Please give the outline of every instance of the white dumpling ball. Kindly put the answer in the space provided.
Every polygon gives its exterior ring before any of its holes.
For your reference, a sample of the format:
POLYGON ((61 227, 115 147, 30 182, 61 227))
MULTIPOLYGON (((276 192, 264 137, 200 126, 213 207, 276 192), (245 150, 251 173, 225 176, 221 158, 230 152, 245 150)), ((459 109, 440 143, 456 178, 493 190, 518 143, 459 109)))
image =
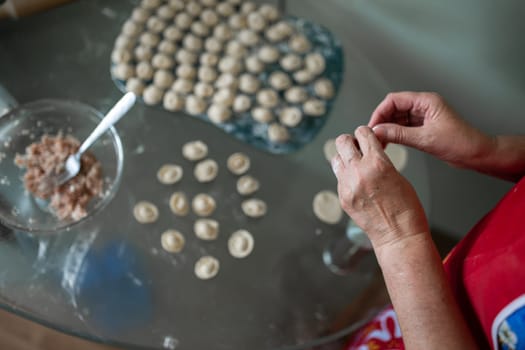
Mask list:
POLYGON ((334 97, 335 93, 335 89, 333 84, 329 79, 325 78, 322 78, 317 80, 314 84, 314 91, 317 96, 324 99, 330 99, 334 97))
POLYGON ((324 115, 326 112, 326 105, 324 101, 318 99, 312 98, 306 101, 303 105, 303 110, 306 115, 317 117, 324 115))
POLYGON ((155 85, 163 89, 165 89, 169 88, 172 84, 174 80, 174 76, 173 75, 170 71, 166 70, 157 70, 154 75, 153 81, 155 85))
POLYGON ((295 54, 287 54, 280 60, 280 64, 282 68, 286 71, 290 72, 295 71, 301 68, 303 64, 303 60, 302 59, 299 55, 295 54))
POLYGON ((185 108, 186 112, 190 114, 191 115, 197 115, 202 114, 206 111, 207 105, 206 101, 203 99, 197 96, 193 95, 189 95, 186 99, 186 103, 185 108))
POLYGON ((243 74, 239 77, 239 90, 245 93, 250 94, 254 94, 259 90, 260 84, 260 80, 253 75, 247 73, 243 74))
POLYGON ((279 119, 282 124, 289 127, 295 127, 301 122, 303 118, 303 114, 299 108, 295 107, 285 107, 287 108, 283 108, 280 112, 279 119))
POLYGON ((273 63, 279 60, 280 56, 279 50, 274 46, 270 45, 265 45, 260 48, 258 52, 258 56, 261 61, 265 63, 273 63))
POLYGON ((216 124, 220 124, 224 123, 230 119, 231 117, 231 109, 227 106, 220 104, 212 104, 208 109, 207 114, 209 118, 212 122, 216 124))
POLYGON ((166 110, 171 111, 180 111, 184 109, 185 103, 185 98, 181 95, 172 90, 170 90, 165 93, 163 100, 163 106, 166 110))
POLYGON ((286 127, 278 123, 273 123, 269 125, 268 130, 268 138, 271 142, 276 143, 284 143, 288 141, 290 137, 289 133, 286 127))
POLYGON ((285 90, 291 86, 291 80, 287 74, 283 72, 276 71, 270 75, 269 80, 270 85, 275 89, 279 91, 285 90))
POLYGON ((234 112, 240 113, 248 111, 251 107, 252 103, 250 98, 246 95, 240 94, 236 96, 233 104, 233 108, 234 112))
POLYGON ((262 107, 254 107, 251 112, 252 118, 256 121, 260 123, 268 123, 274 120, 275 118, 274 114, 273 113, 270 109, 262 107))
POLYGON ((161 102, 164 94, 164 91, 160 88, 154 85, 148 85, 144 90, 142 95, 144 103, 148 105, 155 105, 161 102))
POLYGON ((276 106, 279 102, 279 98, 275 90, 271 89, 261 89, 257 94, 257 102, 262 106, 268 108, 272 108, 276 106))
POLYGON ((182 94, 189 94, 193 89, 194 85, 192 81, 187 79, 179 78, 175 80, 175 81, 172 85, 171 89, 177 93, 182 94))

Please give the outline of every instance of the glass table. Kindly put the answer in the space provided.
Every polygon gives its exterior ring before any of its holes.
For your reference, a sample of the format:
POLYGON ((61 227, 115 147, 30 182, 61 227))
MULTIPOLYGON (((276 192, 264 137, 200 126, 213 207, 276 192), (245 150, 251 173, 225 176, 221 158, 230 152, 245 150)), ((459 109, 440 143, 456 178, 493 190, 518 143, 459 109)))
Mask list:
MULTIPOLYGON (((125 165, 123 179, 117 195, 104 211, 71 230, 47 238, 3 229, 0 245, 0 307, 66 333, 129 348, 166 349, 289 349, 310 348, 344 336, 361 325, 382 303, 372 306, 366 316, 341 323, 345 310, 365 295, 375 294, 373 281, 380 275, 372 253, 365 254, 362 266, 345 276, 333 274, 322 261, 323 250, 332 242, 345 235, 347 220, 335 225, 322 224, 312 213, 312 199, 319 190, 336 190, 336 182, 322 150, 325 141, 365 123, 374 107, 389 90, 385 81, 368 58, 370 54, 359 45, 367 35, 359 29, 361 3, 346 4, 342 1, 294 0, 286 3, 288 13, 311 19, 329 28, 342 42, 345 54, 345 73, 344 82, 328 121, 314 141, 299 151, 284 157, 264 153, 230 137, 213 126, 185 116, 138 104, 117 126, 125 149, 125 165), (196 139, 205 139, 211 150, 210 154, 223 168, 215 182, 203 186, 187 175, 178 187, 167 188, 156 181, 156 170, 166 162, 180 163, 190 170, 179 152, 183 143, 196 139), (215 218, 221 222, 221 234, 215 242, 199 242, 192 234, 193 215, 179 220, 169 212, 167 202, 171 193, 182 189, 191 196, 199 192, 209 192, 220 201, 215 218), (240 150, 252 158, 252 171, 263 183, 258 196, 267 202, 270 211, 264 219, 248 220, 240 212, 241 198, 235 194, 235 178, 224 169, 227 156, 240 150), (251 231, 255 239, 255 249, 248 258, 241 260, 230 257, 225 244, 229 234, 240 227, 251 231), (206 281, 196 279, 193 272, 194 262, 205 253, 216 256, 221 262, 220 272, 214 279, 206 281), (160 247, 160 234, 169 227, 185 232, 187 244, 182 254, 169 254, 160 247), (133 219, 132 208, 140 200, 151 200, 160 208, 160 219, 153 225, 140 225, 133 219)), ((0 76, 4 85, 22 103, 45 97, 79 100, 105 112, 121 95, 109 76, 109 58, 114 40, 136 1, 85 0, 17 21, 0 23, 0 76)), ((428 212, 429 196, 425 161, 422 154, 410 150, 408 164, 403 173, 413 183, 428 212)))

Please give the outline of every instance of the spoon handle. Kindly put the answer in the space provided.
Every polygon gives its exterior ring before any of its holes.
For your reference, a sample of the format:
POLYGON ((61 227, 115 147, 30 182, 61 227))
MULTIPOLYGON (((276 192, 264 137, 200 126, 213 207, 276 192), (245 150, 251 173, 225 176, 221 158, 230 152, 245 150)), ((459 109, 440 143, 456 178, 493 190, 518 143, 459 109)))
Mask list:
POLYGON ((83 154, 93 143, 122 117, 126 114, 129 109, 133 106, 136 100, 136 95, 132 92, 128 92, 122 97, 106 115, 93 131, 88 137, 82 144, 79 149, 77 153, 79 155, 83 154))

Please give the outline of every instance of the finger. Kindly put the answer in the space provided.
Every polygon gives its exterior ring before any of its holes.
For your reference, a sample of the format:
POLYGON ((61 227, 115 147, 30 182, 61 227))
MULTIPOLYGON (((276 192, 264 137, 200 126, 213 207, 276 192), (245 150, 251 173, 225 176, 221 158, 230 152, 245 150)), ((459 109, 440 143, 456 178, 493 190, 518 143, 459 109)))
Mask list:
POLYGON ((413 110, 414 104, 420 98, 420 93, 412 92, 397 92, 395 93, 389 93, 384 99, 376 108, 372 114, 368 126, 372 128, 377 125, 383 123, 399 123, 404 124, 403 121, 410 122, 410 115, 413 110))
POLYGON ((416 128, 406 127, 395 124, 385 123, 387 124, 381 124, 374 127, 373 131, 381 143, 385 144, 392 143, 400 144, 416 148, 421 148, 422 142, 425 143, 424 130, 420 128, 416 128))
POLYGON ((347 134, 343 134, 336 138, 336 149, 345 167, 349 163, 354 159, 361 159, 361 153, 357 147, 355 138, 351 135, 347 134))
POLYGON ((332 170, 339 182, 339 179, 344 167, 343 162, 339 154, 337 154, 332 158, 331 163, 332 170))
POLYGON ((376 136, 372 129, 366 126, 361 126, 356 129, 355 134, 360 147, 362 153, 364 157, 371 153, 376 153, 383 154, 383 147, 381 143, 376 136))

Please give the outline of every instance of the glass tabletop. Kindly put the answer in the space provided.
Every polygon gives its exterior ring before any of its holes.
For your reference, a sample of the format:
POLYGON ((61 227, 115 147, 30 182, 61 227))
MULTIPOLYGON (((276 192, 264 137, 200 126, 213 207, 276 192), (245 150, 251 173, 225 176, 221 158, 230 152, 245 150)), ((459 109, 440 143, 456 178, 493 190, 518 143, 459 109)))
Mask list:
MULTIPOLYGON (((345 234, 347 219, 336 225, 325 225, 313 215, 312 200, 320 190, 336 190, 336 181, 322 151, 325 141, 365 123, 374 107, 388 91, 388 86, 360 43, 366 34, 358 30, 360 12, 356 6, 338 1, 287 1, 287 11, 291 14, 308 18, 328 27, 342 43, 345 56, 345 74, 341 89, 327 123, 315 140, 297 152, 284 156, 265 153, 234 139, 215 127, 184 115, 138 104, 117 126, 125 151, 124 172, 119 191, 104 211, 72 229, 50 237, 31 236, 23 232, 3 232, 0 244, 0 307, 62 331, 87 338, 128 347, 182 349, 288 349, 312 347, 342 336, 359 326, 365 318, 340 325, 341 315, 352 302, 369 288, 378 271, 372 253, 366 254, 367 264, 344 276, 333 274, 322 261, 323 249, 345 234), (215 218, 221 222, 221 234, 216 242, 199 242, 192 233, 193 215, 180 219, 170 213, 167 202, 170 194, 182 189, 191 197, 200 192, 210 193, 219 200, 215 218), (248 220, 240 211, 241 197, 235 193, 235 179, 225 168, 227 156, 241 151, 252 159, 251 173, 262 182, 258 197, 266 201, 269 213, 260 220, 248 220), (206 140, 211 156, 221 167, 218 178, 210 184, 199 184, 191 176, 191 164, 183 159, 180 151, 183 144, 194 139, 206 140), (241 228, 249 230, 255 238, 255 249, 247 259, 235 259, 229 255, 226 243, 230 233, 241 228), (195 260, 207 253, 220 259, 220 271, 215 278, 205 281, 196 278, 193 271, 195 260), (157 168, 168 162, 180 163, 188 173, 179 184, 167 187, 156 180, 157 168), (159 206, 160 218, 155 224, 141 225, 133 219, 132 208, 139 200, 149 200, 159 206), (160 234, 168 228, 178 229, 186 235, 186 247, 181 254, 169 254, 161 249, 160 234)), ((109 72, 109 58, 114 40, 136 1, 85 0, 15 22, 0 24, 0 76, 7 89, 22 103, 46 97, 80 100, 104 112, 122 95, 112 83, 109 72)), ((409 150, 409 160, 403 173, 413 184, 428 211, 429 196, 425 160, 420 153, 409 150)))

